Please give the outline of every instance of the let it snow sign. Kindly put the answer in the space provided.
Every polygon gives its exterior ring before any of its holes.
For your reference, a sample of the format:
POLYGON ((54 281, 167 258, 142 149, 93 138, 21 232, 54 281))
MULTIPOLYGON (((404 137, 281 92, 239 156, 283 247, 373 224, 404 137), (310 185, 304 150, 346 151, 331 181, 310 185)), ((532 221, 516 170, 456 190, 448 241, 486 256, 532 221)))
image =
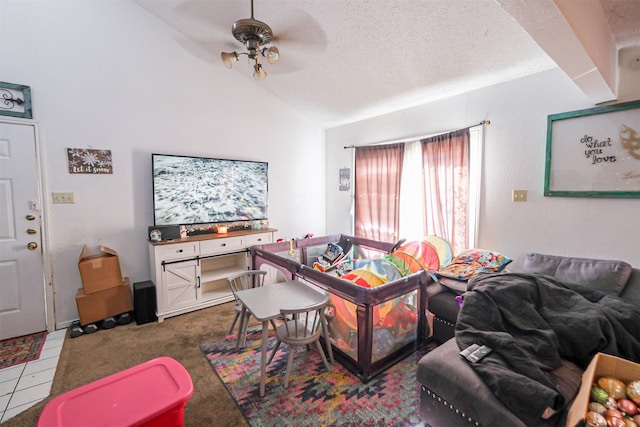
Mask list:
POLYGON ((68 162, 69 173, 74 174, 112 174, 113 172, 111 150, 67 148, 68 162))

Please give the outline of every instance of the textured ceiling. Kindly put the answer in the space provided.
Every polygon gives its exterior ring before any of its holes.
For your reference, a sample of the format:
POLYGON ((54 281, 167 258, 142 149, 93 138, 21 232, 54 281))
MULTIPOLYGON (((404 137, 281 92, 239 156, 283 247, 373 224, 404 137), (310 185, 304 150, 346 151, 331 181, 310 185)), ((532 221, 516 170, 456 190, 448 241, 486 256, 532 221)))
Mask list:
POLYGON ((640 0, 600 0, 604 12, 608 21, 618 48, 624 48, 638 46, 640 42, 640 0))
MULTIPOLYGON (((556 64, 514 18, 502 8, 497 0, 255 0, 254 17, 268 24, 273 30, 282 59, 276 64, 263 64, 269 76, 259 83, 252 78, 252 68, 243 57, 227 72, 246 75, 247 84, 259 85, 323 126, 330 127, 404 108, 555 68, 556 64)), ((183 34, 178 41, 191 53, 224 70, 219 55, 221 51, 245 50, 231 35, 231 25, 237 19, 250 17, 250 0, 135 0, 138 4, 183 34)), ((618 48, 640 45, 640 0, 599 0, 618 48)))

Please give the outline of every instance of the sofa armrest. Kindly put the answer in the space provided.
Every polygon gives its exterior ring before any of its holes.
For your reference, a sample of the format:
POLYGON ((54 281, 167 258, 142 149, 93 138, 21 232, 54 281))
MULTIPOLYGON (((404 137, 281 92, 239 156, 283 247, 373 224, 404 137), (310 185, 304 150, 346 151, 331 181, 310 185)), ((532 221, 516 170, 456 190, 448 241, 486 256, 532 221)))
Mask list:
MULTIPOLYGON (((423 356, 418 364, 417 379, 421 386, 420 410, 422 419, 428 424, 436 426, 468 424, 478 426, 526 427, 523 422, 500 402, 464 358, 459 355, 459 350, 455 337, 423 356)), ((581 382, 582 371, 573 363, 563 360, 561 366, 552 372, 559 390, 567 402, 571 402, 576 395, 581 382)), ((555 426, 566 414, 565 410, 546 420, 540 419, 540 426, 555 426)))
POLYGON ((451 425, 462 425, 466 422, 470 425, 514 427, 526 427, 524 423, 511 412, 500 402, 477 374, 459 354, 459 350, 456 340, 453 338, 426 354, 419 362, 417 372, 417 380, 423 387, 420 404, 421 416, 426 423, 435 426, 444 426, 443 420, 453 421, 451 417, 458 419, 458 423, 451 425))
POLYGON ((631 274, 625 286, 620 294, 620 297, 636 306, 640 306, 640 269, 635 268, 631 270, 631 274))

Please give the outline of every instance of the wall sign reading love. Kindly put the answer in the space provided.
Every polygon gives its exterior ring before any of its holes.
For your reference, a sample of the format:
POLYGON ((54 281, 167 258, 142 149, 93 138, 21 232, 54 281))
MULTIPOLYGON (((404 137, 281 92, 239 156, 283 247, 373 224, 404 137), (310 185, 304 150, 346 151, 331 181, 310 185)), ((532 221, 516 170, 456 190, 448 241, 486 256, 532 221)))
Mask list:
POLYGON ((617 160, 616 155, 608 155, 612 152, 616 152, 611 149, 612 146, 610 137, 605 140, 600 141, 592 136, 586 135, 580 139, 580 143, 584 144, 585 149, 584 154, 587 159, 591 160, 591 164, 596 165, 605 162, 609 162, 613 163, 617 160))
POLYGON ((640 197, 640 101, 552 115, 548 117, 544 196, 581 197, 640 197))

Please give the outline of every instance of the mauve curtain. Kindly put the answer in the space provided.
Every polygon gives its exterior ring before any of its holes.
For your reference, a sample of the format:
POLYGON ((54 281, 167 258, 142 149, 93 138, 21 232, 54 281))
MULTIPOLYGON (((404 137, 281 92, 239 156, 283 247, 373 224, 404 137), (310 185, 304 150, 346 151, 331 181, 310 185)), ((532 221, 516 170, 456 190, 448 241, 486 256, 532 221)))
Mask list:
POLYGON ((400 187, 404 148, 404 143, 375 146, 355 147, 355 236, 386 242, 394 242, 398 241, 400 187))
POLYGON ((424 189, 425 231, 427 235, 437 235, 449 241, 455 254, 468 247, 468 238, 467 221, 469 190, 469 128, 439 135, 422 140, 424 189))

